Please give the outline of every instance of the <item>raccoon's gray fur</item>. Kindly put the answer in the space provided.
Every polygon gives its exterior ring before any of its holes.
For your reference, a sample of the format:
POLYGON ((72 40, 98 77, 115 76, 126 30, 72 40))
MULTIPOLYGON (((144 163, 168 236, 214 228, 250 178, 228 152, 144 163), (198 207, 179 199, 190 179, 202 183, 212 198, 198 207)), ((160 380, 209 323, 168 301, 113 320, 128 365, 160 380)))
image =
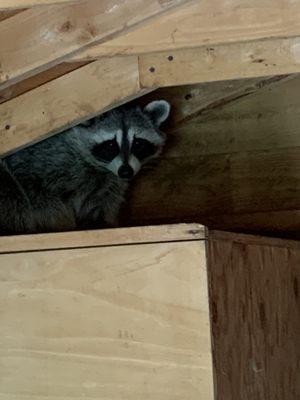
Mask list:
POLYGON ((39 143, 10 155, 0 161, 0 234, 7 234, 43 232, 90 228, 115 225, 129 181, 148 160, 158 155, 165 141, 165 137, 159 129, 160 124, 169 116, 170 106, 165 100, 150 102, 142 111, 139 107, 121 107, 85 122, 39 143))

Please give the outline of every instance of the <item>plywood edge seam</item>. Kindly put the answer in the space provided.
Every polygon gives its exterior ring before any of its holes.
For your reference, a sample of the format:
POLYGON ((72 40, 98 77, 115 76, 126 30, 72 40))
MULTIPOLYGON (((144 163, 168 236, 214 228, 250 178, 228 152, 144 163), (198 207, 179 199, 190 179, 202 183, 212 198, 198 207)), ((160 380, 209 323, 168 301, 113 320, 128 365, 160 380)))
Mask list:
POLYGON ((29 235, 7 236, 0 237, 0 254, 7 253, 26 252, 50 250, 111 246, 168 242, 190 241, 201 240, 205 240, 204 226, 196 224, 184 224, 164 225, 126 228, 106 229, 90 231, 61 232, 29 235))
POLYGON ((207 229, 205 232, 205 236, 208 241, 227 241, 242 245, 253 245, 273 247, 287 248, 291 248, 300 249, 300 241, 284 239, 263 236, 248 234, 228 232, 217 230, 211 230, 207 229))

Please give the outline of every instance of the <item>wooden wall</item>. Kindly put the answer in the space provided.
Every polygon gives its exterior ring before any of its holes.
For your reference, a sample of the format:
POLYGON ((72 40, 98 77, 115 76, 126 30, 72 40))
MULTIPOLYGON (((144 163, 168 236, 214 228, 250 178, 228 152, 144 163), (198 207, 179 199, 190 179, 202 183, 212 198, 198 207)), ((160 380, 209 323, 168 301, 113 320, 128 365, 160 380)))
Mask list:
POLYGON ((299 308, 300 250, 298 242, 260 238, 254 236, 230 234, 219 232, 210 232, 207 250, 207 256, 209 261, 211 318, 213 338, 216 396, 216 400, 299 400, 300 392, 299 368, 300 350, 300 319, 299 308))
POLYGON ((257 79, 221 82, 161 89, 144 97, 142 103, 154 98, 167 98, 173 105, 173 114, 167 130, 168 136, 168 145, 158 165, 151 171, 147 171, 137 179, 130 196, 130 212, 126 211, 123 224, 146 224, 182 221, 196 221, 214 228, 280 234, 288 232, 295 235, 300 229, 300 158, 300 75, 292 75, 265 79, 257 79))

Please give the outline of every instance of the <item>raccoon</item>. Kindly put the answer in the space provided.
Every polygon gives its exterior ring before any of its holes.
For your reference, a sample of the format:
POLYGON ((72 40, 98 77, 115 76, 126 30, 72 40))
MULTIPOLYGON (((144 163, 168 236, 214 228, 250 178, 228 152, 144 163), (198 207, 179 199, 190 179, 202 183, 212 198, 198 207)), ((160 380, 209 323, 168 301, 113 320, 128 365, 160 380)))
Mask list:
POLYGON ((85 229, 116 226, 120 208, 130 181, 147 162, 159 155, 165 142, 165 136, 158 127, 169 117, 170 105, 164 100, 150 102, 143 110, 137 106, 123 106, 87 121, 41 142, 19 151, 0 160, 0 234, 31 233, 85 229))

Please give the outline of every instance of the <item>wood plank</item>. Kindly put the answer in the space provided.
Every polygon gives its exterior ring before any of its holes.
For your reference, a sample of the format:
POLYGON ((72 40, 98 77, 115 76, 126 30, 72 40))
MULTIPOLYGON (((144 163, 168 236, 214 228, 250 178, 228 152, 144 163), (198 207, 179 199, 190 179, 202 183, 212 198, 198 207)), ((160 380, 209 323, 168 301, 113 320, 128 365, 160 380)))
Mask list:
POLYGON ((182 9, 177 9, 165 15, 154 21, 149 21, 131 31, 100 44, 92 46, 74 57, 78 60, 93 59, 104 56, 139 54, 161 51, 171 51, 186 48, 215 45, 241 41, 251 41, 259 39, 291 37, 300 35, 300 25, 298 16, 300 12, 300 2, 284 0, 253 0, 249 2, 242 0, 221 1, 217 0, 202 0, 196 1, 182 9))
POLYGON ((139 86, 137 59, 133 56, 128 58, 103 59, 87 65, 35 89, 1 105, 0 110, 0 154, 5 154, 46 137, 88 118, 128 100, 143 93, 139 86))
POLYGON ((242 214, 224 214, 203 216, 200 218, 201 222, 211 229, 228 230, 235 232, 244 232, 256 234, 281 237, 286 238, 300 239, 300 210, 291 210, 285 211, 284 211, 250 213, 242 214))
POLYGON ((23 80, 0 91, 0 104, 16 97, 40 86, 77 69, 87 64, 86 62, 80 62, 68 63, 64 62, 59 64, 58 64, 48 70, 44 71, 33 76, 23 80))
MULTIPOLYGON (((187 109, 187 114, 175 112, 174 118, 183 118, 183 122, 172 125, 168 131, 167 149, 156 167, 137 178, 136 184, 132 189, 129 203, 130 213, 127 209, 124 218, 125 223, 138 224, 181 222, 189 222, 196 221, 213 228, 233 230, 242 229, 252 232, 274 233, 291 232, 296 236, 300 226, 298 194, 299 186, 299 173, 298 169, 300 153, 299 126, 300 122, 299 105, 300 76, 295 76, 268 84, 262 83, 262 88, 253 93, 250 84, 250 94, 243 91, 223 101, 222 83, 212 85, 221 97, 212 99, 211 105, 205 102, 205 96, 209 89, 209 85, 204 87, 203 99, 199 94, 199 99, 193 107, 187 109), (196 117, 187 121, 185 116, 197 109, 196 117)), ((164 88, 164 94, 171 94, 167 99, 172 101, 173 90, 164 88)), ((160 90, 156 92, 157 98, 161 98, 160 90)), ((201 94, 201 84, 196 88, 201 94)), ((175 98, 175 107, 179 100, 175 98)), ((238 85, 233 87, 239 89, 238 85)))
POLYGON ((231 240, 210 240, 208 245, 210 293, 212 316, 213 349, 215 365, 216 400, 231 399, 278 399, 293 400, 299 398, 300 394, 299 367, 300 351, 300 300, 299 293, 300 271, 300 249, 291 248, 287 242, 286 247, 266 246, 262 243, 238 243, 236 234, 231 240))
POLYGON ((65 3, 74 3, 77 1, 81 1, 79 0, 1 0, 0 6, 0 10, 7 10, 22 9, 37 6, 49 5, 65 3))
POLYGON ((163 243, 102 248, 39 252, 22 254, 0 255, 0 312, 1 316, 0 345, 1 362, 0 366, 1 392, 6 400, 35 398, 62 399, 86 398, 120 400, 118 399, 177 400, 187 398, 191 400, 214 400, 213 391, 209 312, 207 290, 207 276, 204 244, 194 241, 190 242, 163 243))
MULTIPOLYGON (((162 99, 166 99, 171 105, 171 117, 165 125, 170 135, 181 135, 182 130, 185 139, 190 138, 195 134, 192 140, 196 141, 200 140, 200 135, 206 136, 205 130, 208 124, 213 123, 213 118, 205 118, 204 114, 217 110, 214 114, 216 124, 215 129, 219 131, 217 123, 222 117, 221 108, 230 103, 235 104, 236 101, 260 91, 265 88, 264 93, 270 90, 274 91, 274 87, 284 82, 295 79, 295 75, 283 75, 271 77, 261 78, 252 78, 239 80, 221 81, 179 86, 160 88, 144 96, 137 101, 142 106, 153 100, 162 99), (198 119, 205 120, 200 129, 199 128, 198 119), (188 129, 184 128, 188 125, 188 129)), ((180 150, 188 144, 184 139, 180 145, 180 150)), ((209 129, 209 135, 213 134, 213 129, 209 129)), ((241 107, 241 100, 237 103, 241 107)), ((2 94, 0 91, 0 102, 2 94)), ((258 92, 257 97, 261 96, 258 92)), ((255 104, 250 106, 255 107, 255 104)), ((261 108, 264 105, 260 104, 261 108)))
POLYGON ((2 22, 0 28, 0 79, 1 87, 4 88, 27 77, 53 66, 67 56, 94 42, 99 42, 120 34, 137 24, 147 19, 158 15, 186 2, 188 0, 172 0, 166 1, 154 0, 103 0, 99 1, 93 0, 85 0, 74 4, 32 8, 2 22), (22 30, 22 36, 18 33, 22 30))
POLYGON ((295 73, 300 72, 300 37, 288 39, 281 39, 263 40, 246 43, 236 43, 224 45, 211 46, 207 46, 191 49, 141 55, 139 59, 140 78, 142 87, 158 87, 191 84, 205 82, 266 76, 295 73))
POLYGON ((270 236, 270 237, 239 233, 235 233, 218 230, 206 229, 206 239, 212 241, 226 241, 235 243, 243 245, 243 244, 251 246, 251 245, 260 246, 277 247, 289 249, 293 249, 300 250, 300 241, 296 240, 289 240, 270 236))
POLYGON ((201 222, 201 216, 258 212, 300 209, 300 146, 293 148, 232 153, 170 158, 162 158, 157 168, 147 173, 139 176, 132 191, 126 212, 126 216, 132 224, 141 224, 174 222, 192 220, 201 222))
POLYGON ((178 224, 174 225, 139 227, 112 229, 107 229, 91 231, 75 232, 64 232, 44 234, 9 236, 0 238, 0 253, 4 253, 36 251, 54 249, 64 249, 122 245, 127 244, 180 241, 199 240, 204 239, 204 228, 198 224, 178 224))
POLYGON ((201 97, 199 98, 198 109, 189 119, 185 118, 170 128, 170 147, 167 153, 167 157, 178 157, 199 156, 211 154, 221 154, 247 151, 266 150, 290 148, 300 146, 299 130, 300 118, 300 100, 299 96, 300 84, 300 76, 296 75, 282 80, 270 80, 266 82, 260 81, 262 87, 255 91, 248 90, 234 93, 227 98, 213 100, 211 104, 205 103, 205 89, 203 93, 203 105, 201 109, 201 97))

